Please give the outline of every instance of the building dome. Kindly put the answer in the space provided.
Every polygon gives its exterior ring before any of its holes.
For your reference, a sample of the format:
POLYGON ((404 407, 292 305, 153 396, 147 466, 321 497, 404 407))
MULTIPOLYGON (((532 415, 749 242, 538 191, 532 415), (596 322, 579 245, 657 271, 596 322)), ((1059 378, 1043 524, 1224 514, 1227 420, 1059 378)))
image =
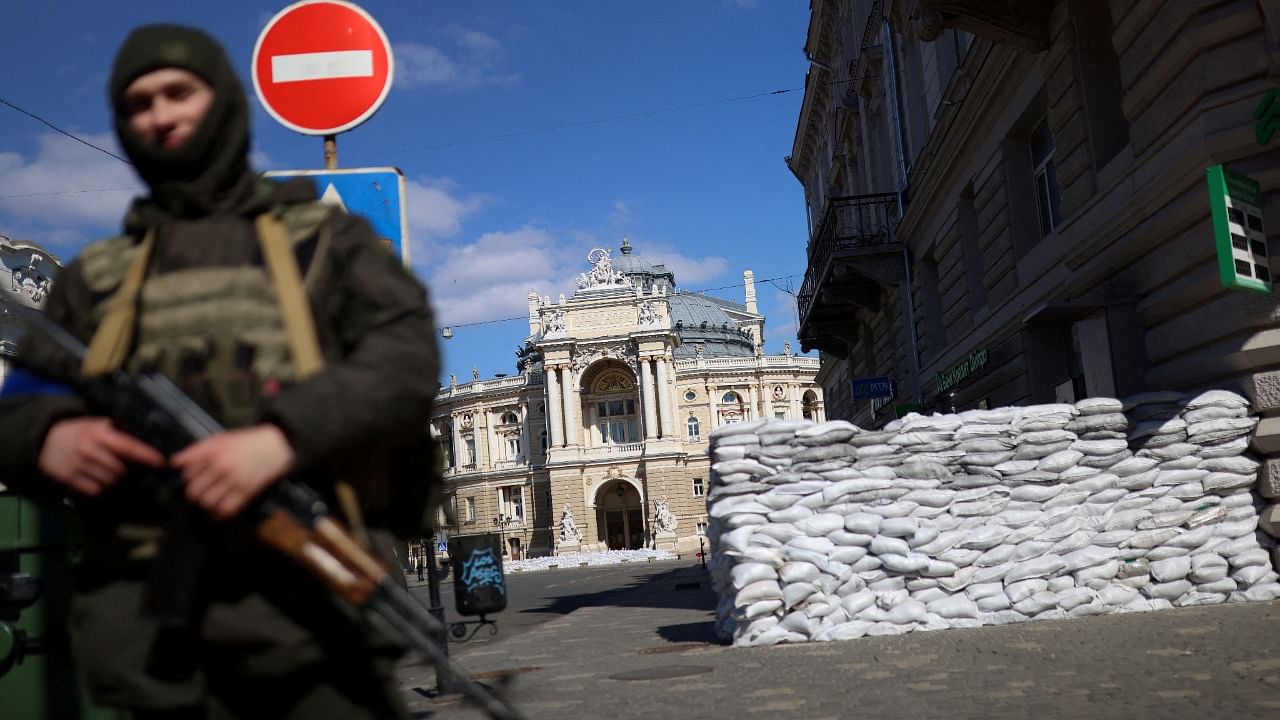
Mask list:
POLYGON ((680 345, 673 351, 677 359, 695 358, 700 345, 703 357, 749 357, 754 355, 754 344, 750 335, 742 330, 726 310, 744 312, 746 307, 696 293, 677 292, 668 297, 672 328, 680 339, 680 345))
POLYGON ((643 258, 633 254, 633 249, 628 239, 624 238, 619 250, 619 255, 610 259, 614 271, 625 276, 632 285, 647 292, 660 287, 667 292, 671 292, 675 286, 674 274, 663 264, 651 264, 643 258))

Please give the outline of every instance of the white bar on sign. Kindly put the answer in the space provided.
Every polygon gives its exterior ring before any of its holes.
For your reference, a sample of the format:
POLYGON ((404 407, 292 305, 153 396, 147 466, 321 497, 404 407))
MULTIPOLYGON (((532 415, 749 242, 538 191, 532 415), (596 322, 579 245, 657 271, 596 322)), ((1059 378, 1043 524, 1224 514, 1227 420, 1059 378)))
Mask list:
POLYGON ((369 50, 353 50, 281 55, 272 57, 272 82, 281 83, 351 77, 369 77, 373 75, 373 53, 369 50))

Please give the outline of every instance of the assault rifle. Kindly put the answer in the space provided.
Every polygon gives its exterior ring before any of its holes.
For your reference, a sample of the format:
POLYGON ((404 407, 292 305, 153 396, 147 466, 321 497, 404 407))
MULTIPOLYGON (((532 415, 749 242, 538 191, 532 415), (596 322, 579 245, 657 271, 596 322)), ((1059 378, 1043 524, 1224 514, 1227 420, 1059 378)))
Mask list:
MULTIPOLYGON (((445 675, 460 692, 495 720, 522 720, 523 716, 448 661, 447 654, 429 636, 445 637, 445 625, 398 584, 384 566, 332 517, 319 495, 308 486, 281 478, 243 511, 259 517, 256 533, 260 541, 296 561, 354 607, 383 619, 409 645, 445 675)), ((79 380, 75 389, 95 411, 111 418, 118 428, 145 441, 168 457, 194 442, 222 431, 223 427, 160 372, 131 375, 119 370, 102 376, 79 380)), ((29 328, 51 342, 67 356, 82 361, 87 348, 69 332, 41 314, 32 313, 29 328)))

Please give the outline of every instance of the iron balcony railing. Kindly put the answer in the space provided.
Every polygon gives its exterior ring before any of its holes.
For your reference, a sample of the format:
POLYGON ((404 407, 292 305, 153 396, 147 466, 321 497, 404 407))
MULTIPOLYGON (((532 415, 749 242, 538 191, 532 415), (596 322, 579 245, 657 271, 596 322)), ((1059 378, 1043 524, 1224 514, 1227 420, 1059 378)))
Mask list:
POLYGON ((838 255, 854 249, 892 243, 898 217, 896 193, 872 194, 832 198, 808 246, 808 266, 805 278, 797 297, 797 302, 801 326, 807 320, 815 295, 828 273, 831 261, 838 255))

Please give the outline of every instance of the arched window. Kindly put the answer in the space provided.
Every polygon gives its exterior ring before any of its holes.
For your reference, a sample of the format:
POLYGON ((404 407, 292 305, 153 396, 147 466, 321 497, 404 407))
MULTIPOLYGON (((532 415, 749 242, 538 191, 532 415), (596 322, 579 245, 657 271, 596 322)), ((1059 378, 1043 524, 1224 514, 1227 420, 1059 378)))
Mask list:
POLYGON ((688 439, 691 442, 696 442, 700 441, 700 423, 697 417, 690 415, 687 421, 688 439))
POLYGON ((745 405, 740 395, 734 391, 727 391, 722 396, 718 410, 720 425, 725 425, 746 420, 747 414, 745 405))
POLYGON ((815 412, 817 404, 817 394, 812 390, 807 390, 802 397, 802 417, 806 420, 816 420, 815 416, 815 412))

